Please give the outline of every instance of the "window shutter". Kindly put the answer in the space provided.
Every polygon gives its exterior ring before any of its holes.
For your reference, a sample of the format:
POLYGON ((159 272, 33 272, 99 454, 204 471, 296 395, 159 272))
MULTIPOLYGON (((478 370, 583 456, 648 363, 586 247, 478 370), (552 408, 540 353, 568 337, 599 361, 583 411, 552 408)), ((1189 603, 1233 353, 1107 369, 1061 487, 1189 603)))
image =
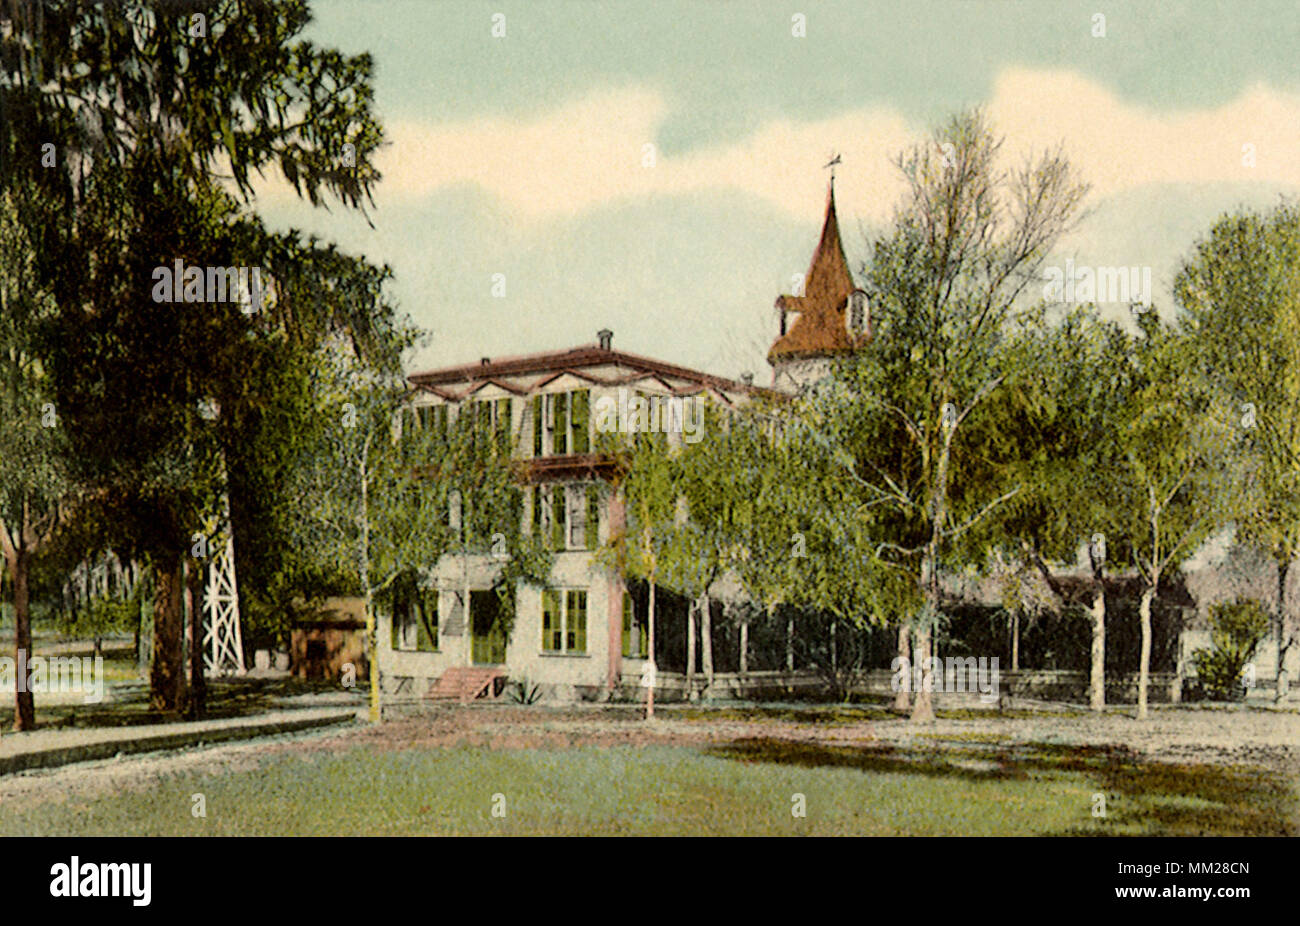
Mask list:
POLYGON ((543 399, 542 395, 535 395, 532 400, 533 449, 533 457, 539 457, 543 455, 543 399))
POLYGON ((496 413, 497 417, 496 426, 497 439, 502 450, 509 450, 512 421, 512 400, 507 397, 496 400, 496 413))
POLYGON ((573 453, 588 453, 590 448, 589 429, 589 391, 585 389, 572 392, 572 411, 573 453))
POLYGON ((588 484, 586 492, 586 529, 585 545, 587 550, 595 550, 599 542, 599 486, 595 484, 588 484))
POLYGON ((544 651, 552 652, 561 650, 562 638, 560 607, 560 594, 557 590, 547 589, 542 592, 542 609, 543 613, 542 646, 544 651))
POLYGON ((565 498, 565 490, 563 486, 556 486, 552 488, 551 505, 551 515, 552 539, 553 549, 562 550, 566 549, 565 538, 565 515, 566 511, 565 498))
POLYGON ((587 595, 585 591, 569 590, 566 596, 566 651, 582 653, 586 651, 587 595))
POLYGON ((437 652, 438 602, 438 591, 430 590, 419 595, 418 621, 417 632, 417 651, 437 652))
POLYGON ((560 455, 569 453, 568 430, 568 404, 569 394, 562 393, 554 396, 555 422, 553 434, 553 453, 560 455))

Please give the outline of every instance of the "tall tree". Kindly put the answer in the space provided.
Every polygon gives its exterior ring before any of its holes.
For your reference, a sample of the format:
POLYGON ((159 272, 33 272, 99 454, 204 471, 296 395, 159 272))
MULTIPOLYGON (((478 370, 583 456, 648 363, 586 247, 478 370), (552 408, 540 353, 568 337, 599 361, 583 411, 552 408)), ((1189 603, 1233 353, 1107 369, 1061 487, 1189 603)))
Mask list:
POLYGON ((1081 545, 1085 543, 1092 584, 1084 602, 1092 621, 1089 697, 1091 710, 1100 711, 1105 707, 1106 536, 1115 522, 1116 509, 1109 489, 1113 473, 1123 465, 1126 442, 1117 424, 1132 403, 1135 377, 1130 336, 1118 322, 1102 320, 1094 306, 1071 309, 1057 324, 1028 323, 1015 346, 1017 376, 999 400, 1004 404, 1009 433, 1021 449, 1016 467, 1023 490, 994 517, 1002 537, 998 552, 1018 568, 1033 569, 1052 592, 1057 609, 1075 604, 1073 591, 1061 584, 1052 563, 1073 563, 1081 545))
POLYGON ((1258 459, 1258 505, 1237 522, 1237 538, 1267 553, 1276 568, 1276 602, 1272 632, 1277 644, 1278 698, 1284 693, 1286 656, 1297 639, 1297 626, 1286 592, 1293 564, 1300 551, 1300 255, 1300 207, 1286 201, 1268 213, 1244 211, 1222 217, 1199 242, 1176 276, 1174 288, 1204 374, 1234 407, 1258 459))
POLYGON ((221 187, 230 176, 237 200, 250 201, 252 176, 273 165, 315 205, 327 194, 352 207, 363 206, 378 175, 371 162, 383 134, 372 112, 369 56, 348 57, 298 38, 311 18, 306 0, 267 4, 220 0, 182 4, 137 0, 114 4, 13 2, 0 6, 0 168, 5 186, 25 177, 67 203, 60 221, 26 223, 44 231, 36 246, 44 278, 60 305, 60 337, 53 357, 59 402, 77 420, 78 458, 113 507, 108 517, 156 569, 154 699, 159 708, 178 709, 182 698, 179 613, 181 561, 196 524, 220 490, 220 452, 238 443, 236 412, 212 429, 193 418, 196 404, 237 380, 248 359, 242 349, 249 335, 319 343, 327 335, 375 318, 375 300, 361 300, 350 314, 316 313, 313 298, 276 300, 255 326, 232 306, 178 314, 174 305, 151 300, 154 270, 180 260, 202 267, 275 265, 279 250, 254 222, 238 226, 221 187))
POLYGON ((842 447, 841 463, 858 484, 864 510, 881 509, 896 521, 898 535, 882 539, 877 548, 896 566, 912 570, 922 604, 915 622, 913 654, 924 675, 911 712, 914 720, 932 720, 932 638, 940 612, 940 571, 963 558, 979 558, 971 530, 1020 489, 1000 462, 982 457, 978 450, 990 442, 984 434, 997 429, 989 401, 1006 383, 1010 338, 1018 319, 1014 308, 1062 233, 1073 225, 1086 189, 1060 152, 1047 152, 1005 172, 997 159, 1001 145, 979 111, 961 113, 896 160, 909 189, 889 232, 875 241, 867 276, 872 297, 873 341, 844 364, 833 388, 824 390, 817 415, 842 447), (888 419, 901 435, 906 450, 893 454, 896 442, 877 443, 871 436, 878 419, 888 419))
POLYGON ((30 241, 18 217, 11 190, 0 190, 0 553, 11 578, 15 619, 15 730, 31 730, 35 724, 35 703, 27 678, 27 663, 32 655, 31 576, 34 559, 49 547, 69 499, 65 436, 54 400, 54 389, 42 360, 38 339, 55 310, 53 299, 37 278, 30 241))
POLYGON ((544 585, 553 561, 544 539, 527 532, 521 474, 512 461, 508 428, 489 428, 473 403, 462 405, 452 418, 420 413, 410 405, 411 392, 401 377, 380 375, 342 348, 320 362, 335 375, 321 378, 321 407, 331 409, 315 442, 305 445, 293 475, 298 514, 290 533, 303 558, 316 565, 315 575, 326 575, 364 598, 367 618, 371 720, 380 720, 380 667, 376 631, 376 602, 390 600, 393 587, 404 577, 428 580, 444 555, 489 556, 496 567, 496 586, 508 621, 513 618, 515 590, 520 583, 544 585))
POLYGON ((1166 577, 1209 537, 1254 506, 1255 460, 1240 452, 1243 432, 1231 406, 1202 379, 1186 335, 1163 324, 1154 311, 1140 316, 1141 334, 1134 339, 1137 386, 1123 417, 1116 423, 1125 443, 1122 463, 1110 473, 1115 525, 1112 536, 1139 574, 1144 585, 1139 607, 1141 635, 1137 717, 1147 716, 1152 634, 1152 606, 1166 577))

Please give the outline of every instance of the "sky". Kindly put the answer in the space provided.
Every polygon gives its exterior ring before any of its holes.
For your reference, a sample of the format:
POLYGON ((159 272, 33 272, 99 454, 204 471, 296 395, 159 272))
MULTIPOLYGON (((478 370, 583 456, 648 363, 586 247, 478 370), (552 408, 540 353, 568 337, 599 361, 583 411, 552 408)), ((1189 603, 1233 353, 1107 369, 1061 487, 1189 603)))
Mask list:
POLYGON ((257 208, 270 224, 316 232, 395 271, 391 295, 431 337, 407 364, 412 371, 593 342, 600 327, 614 330, 614 347, 726 376, 752 370, 758 383, 771 381, 765 354, 776 334, 774 302, 808 266, 824 215, 829 155, 841 154, 834 185, 845 249, 856 274, 869 254, 869 236, 885 228, 903 190, 890 159, 964 106, 985 106, 1011 166, 1027 153, 1059 145, 1092 187, 1085 218, 1051 258, 1054 265, 1151 267, 1154 302, 1167 315, 1177 266, 1220 214, 1238 208, 1265 208, 1300 189, 1300 12, 1293 2, 929 2, 610 2, 595 0, 471 3, 434 0, 314 0, 310 40, 374 59, 376 104, 388 141, 377 160, 382 176, 368 220, 341 207, 314 210, 275 175, 259 186, 257 208))

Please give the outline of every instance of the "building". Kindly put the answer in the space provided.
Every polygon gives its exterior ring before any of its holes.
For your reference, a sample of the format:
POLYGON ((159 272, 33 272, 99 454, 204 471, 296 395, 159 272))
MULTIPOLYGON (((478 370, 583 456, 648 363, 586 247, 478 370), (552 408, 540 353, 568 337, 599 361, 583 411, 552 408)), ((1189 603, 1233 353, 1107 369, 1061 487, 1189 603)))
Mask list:
POLYGON ((773 369, 773 389, 794 392, 829 375, 835 357, 853 351, 871 337, 870 315, 865 292, 854 283, 841 242, 832 181, 829 191, 823 229, 809 269, 797 294, 779 296, 775 304, 779 317, 779 335, 769 351, 768 360, 773 369))
POLYGON ((321 605, 296 617, 291 628, 290 641, 290 670, 296 677, 304 679, 324 679, 359 682, 368 679, 368 662, 365 637, 365 601, 359 597, 326 598, 321 605))
MULTIPOLYGON (((622 499, 616 494, 589 491, 595 483, 613 476, 611 464, 594 452, 595 411, 637 394, 668 409, 677 400, 704 401, 727 410, 762 392, 748 377, 732 380, 612 348, 613 332, 601 330, 595 343, 568 350, 506 358, 483 357, 476 363, 411 375, 415 416, 444 424, 471 404, 497 428, 509 428, 515 455, 527 461, 528 499, 526 516, 537 529, 551 532, 556 553, 550 588, 517 587, 514 623, 508 638, 502 629, 498 596, 492 589, 497 567, 488 554, 446 557, 432 569, 432 581, 395 590, 392 607, 379 612, 379 647, 387 694, 418 698, 449 670, 496 666, 513 679, 538 685, 553 698, 602 698, 619 686, 636 685, 647 660, 645 616, 639 612, 622 577, 596 563, 595 551, 623 521, 622 499)), ((832 182, 822 232, 801 291, 777 298, 781 327, 769 354, 775 390, 791 392, 827 374, 832 358, 859 345, 871 332, 864 292, 854 285, 840 238, 832 182)))
POLYGON ((595 552, 622 520, 622 500, 615 494, 591 491, 597 482, 613 475, 612 464, 594 451, 597 410, 638 395, 666 410, 680 400, 703 401, 730 409, 759 391, 752 383, 724 378, 613 349, 611 331, 602 330, 596 343, 564 351, 498 359, 482 358, 478 363, 413 375, 415 414, 448 421, 470 406, 489 411, 494 427, 509 427, 515 454, 527 462, 528 492, 525 519, 551 536, 555 555, 550 588, 517 587, 514 622, 509 638, 502 630, 498 594, 492 588, 498 567, 489 554, 445 557, 433 568, 432 582, 396 590, 393 608, 379 614, 380 655, 388 694, 418 696, 451 668, 498 665, 513 679, 534 683, 555 698, 601 697, 629 677, 634 685, 646 661, 644 615, 636 613, 622 577, 596 563, 595 552))

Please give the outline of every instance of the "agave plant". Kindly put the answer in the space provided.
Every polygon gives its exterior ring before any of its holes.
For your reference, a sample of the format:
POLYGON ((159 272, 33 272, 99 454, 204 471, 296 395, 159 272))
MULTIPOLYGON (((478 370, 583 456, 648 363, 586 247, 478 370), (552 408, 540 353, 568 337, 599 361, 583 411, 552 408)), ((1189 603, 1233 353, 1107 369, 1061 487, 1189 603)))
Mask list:
POLYGON ((526 678, 521 678, 510 685, 510 696, 515 703, 526 705, 534 704, 541 699, 543 693, 540 685, 532 682, 526 678))

